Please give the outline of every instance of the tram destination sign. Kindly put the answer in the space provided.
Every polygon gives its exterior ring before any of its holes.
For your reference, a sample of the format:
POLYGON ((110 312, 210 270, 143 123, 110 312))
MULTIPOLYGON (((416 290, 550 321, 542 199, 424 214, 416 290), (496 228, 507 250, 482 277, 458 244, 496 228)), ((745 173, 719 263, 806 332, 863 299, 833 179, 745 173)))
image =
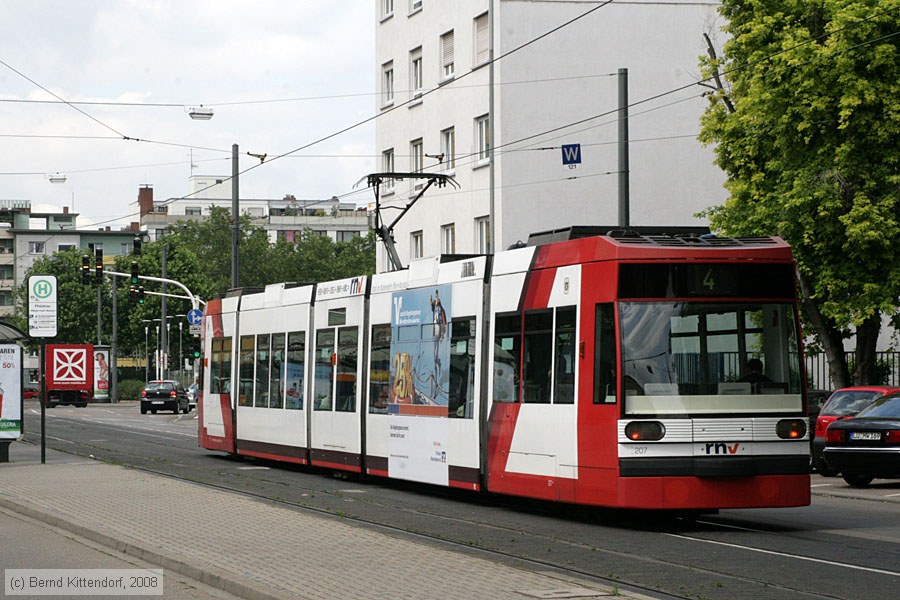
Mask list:
POLYGON ((57 279, 54 275, 34 275, 29 277, 28 285, 29 303, 28 320, 30 337, 56 337, 58 330, 58 301, 57 294, 58 290, 57 279))

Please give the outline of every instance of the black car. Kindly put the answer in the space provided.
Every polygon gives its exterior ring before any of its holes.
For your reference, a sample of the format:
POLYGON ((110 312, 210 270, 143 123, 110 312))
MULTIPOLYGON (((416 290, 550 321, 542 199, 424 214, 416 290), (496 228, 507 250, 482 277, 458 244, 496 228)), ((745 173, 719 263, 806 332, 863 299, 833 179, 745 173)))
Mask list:
POLYGON ((830 424, 826 432, 825 459, 829 465, 841 472, 845 482, 854 487, 867 487, 874 478, 900 478, 900 393, 892 393, 879 398, 852 418, 836 421, 830 424))
POLYGON ((169 380, 149 381, 141 394, 141 414, 146 414, 148 411, 155 415, 158 410, 171 410, 177 414, 179 410, 186 414, 190 411, 191 407, 187 392, 183 385, 179 381, 169 380))

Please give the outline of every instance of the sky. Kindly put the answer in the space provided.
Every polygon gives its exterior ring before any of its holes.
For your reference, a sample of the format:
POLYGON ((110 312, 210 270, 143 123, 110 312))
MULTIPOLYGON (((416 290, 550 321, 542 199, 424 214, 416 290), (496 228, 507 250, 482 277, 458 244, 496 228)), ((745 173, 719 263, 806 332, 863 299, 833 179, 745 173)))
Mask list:
POLYGON ((373 122, 363 125, 319 143, 314 143, 374 116, 376 110, 374 73, 375 2, 361 0, 0 0, 0 200, 30 200, 33 212, 70 210, 79 214, 78 228, 121 227, 138 220, 136 200, 141 185, 152 185, 156 201, 187 195, 189 175, 232 175, 231 145, 239 145, 241 198, 281 198, 289 194, 308 200, 339 197, 362 204, 371 200, 371 192, 356 182, 376 169, 373 122), (200 106, 212 108, 215 115, 209 121, 190 120, 188 110, 200 106), (49 175, 65 175, 66 183, 50 183, 49 175), (268 155, 264 163, 246 153, 268 155))

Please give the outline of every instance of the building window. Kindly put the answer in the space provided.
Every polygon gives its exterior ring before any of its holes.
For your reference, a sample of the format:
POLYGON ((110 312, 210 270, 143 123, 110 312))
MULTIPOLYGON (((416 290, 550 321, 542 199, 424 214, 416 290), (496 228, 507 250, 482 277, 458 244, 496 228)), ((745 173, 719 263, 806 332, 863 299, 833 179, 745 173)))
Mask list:
POLYGON ((475 238, 476 252, 482 254, 486 254, 489 252, 490 244, 490 228, 489 217, 485 216, 475 219, 475 238))
POLYGON ((455 168, 455 129, 451 127, 441 131, 441 147, 442 161, 445 166, 445 169, 452 170, 455 168))
POLYGON ((421 10, 422 6, 423 0, 410 0, 410 14, 419 10, 421 10))
POLYGON ((454 75, 454 33, 451 29, 451 31, 441 36, 441 58, 442 72, 441 74, 442 80, 451 79, 454 75))
POLYGON ((4 265, 0 267, 0 279, 6 280, 15 278, 14 277, 13 265, 4 265))
POLYGON ((474 65, 480 65, 486 63, 489 59, 489 27, 488 12, 474 19, 474 27, 475 31, 474 39, 475 43, 474 52, 474 65))
POLYGON ((34 242, 29 242, 29 254, 45 254, 45 242, 36 242, 32 241, 34 242))
POLYGON ((359 236, 359 231, 336 231, 336 242, 349 242, 354 238, 359 236))
POLYGON ((8 307, 14 305, 13 300, 13 296, 11 292, 7 291, 0 291, 0 306, 8 307))
POLYGON ((488 161, 490 148, 490 124, 488 115, 484 115, 475 119, 476 152, 478 164, 488 161))
POLYGON ((188 216, 201 216, 202 212, 201 207, 186 207, 185 210, 185 215, 188 216))
POLYGON ((415 98, 421 96, 423 89, 422 53, 422 48, 418 47, 410 52, 410 87, 415 98))
MULTIPOLYGON (((420 138, 410 143, 410 157, 411 172, 418 173, 422 172, 424 164, 423 140, 420 138)), ((411 188, 414 190, 421 189, 423 183, 418 179, 411 179, 411 188)))
POLYGON ((133 249, 133 244, 131 243, 126 243, 122 242, 124 243, 120 243, 120 250, 119 254, 122 255, 127 255, 131 253, 133 249))
MULTIPOLYGON (((394 172, 394 150, 392 148, 382 152, 382 171, 387 173, 394 172)), ((391 178, 385 178, 382 183, 382 193, 392 193, 394 186, 394 180, 391 178)))
POLYGON ((420 230, 411 233, 410 253, 410 258, 415 259, 424 257, 423 242, 423 232, 420 230))
POLYGON ((394 7, 394 0, 381 0, 381 18, 387 18, 393 15, 394 7))
POLYGON ((58 252, 63 252, 71 250, 75 248, 75 244, 58 244, 57 249, 58 252))
POLYGON ((442 254, 455 254, 455 224, 449 224, 441 226, 441 250, 442 254))
POLYGON ((394 100, 394 74, 392 61, 389 61, 382 66, 382 102, 384 106, 392 104, 394 100))

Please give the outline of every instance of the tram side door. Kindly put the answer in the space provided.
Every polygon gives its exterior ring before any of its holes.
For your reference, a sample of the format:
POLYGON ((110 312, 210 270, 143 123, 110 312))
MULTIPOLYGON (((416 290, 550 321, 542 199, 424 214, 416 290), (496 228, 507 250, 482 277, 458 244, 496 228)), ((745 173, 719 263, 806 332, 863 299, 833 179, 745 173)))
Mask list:
POLYGON ((310 458, 312 464, 344 470, 361 471, 362 430, 361 413, 363 409, 362 376, 364 349, 364 284, 356 283, 350 290, 362 289, 357 295, 335 294, 339 297, 329 297, 329 293, 320 293, 320 289, 345 289, 341 284, 319 284, 314 312, 314 326, 311 332, 313 356, 310 366, 311 371, 310 458))

